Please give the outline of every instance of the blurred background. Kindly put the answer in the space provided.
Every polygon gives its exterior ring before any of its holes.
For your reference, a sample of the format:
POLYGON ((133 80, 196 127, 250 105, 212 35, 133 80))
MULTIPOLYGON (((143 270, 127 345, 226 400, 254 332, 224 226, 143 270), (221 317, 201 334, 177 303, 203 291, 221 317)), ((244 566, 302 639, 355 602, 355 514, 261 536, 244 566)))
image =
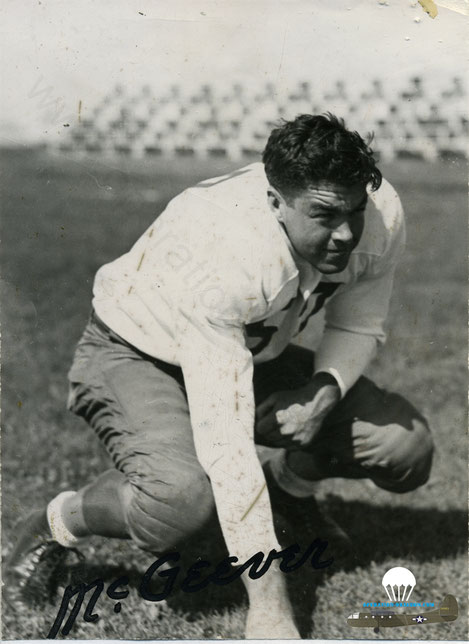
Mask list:
POLYGON ((363 133, 375 131, 375 146, 385 160, 410 154, 430 161, 448 153, 466 156, 468 144, 466 16, 441 6, 437 18, 431 20, 416 0, 315 1, 199 2, 160 2, 115 0, 113 7, 85 0, 76 8, 58 0, 15 2, 8 0, 2 6, 2 100, 0 138, 3 146, 40 145, 63 152, 98 155, 129 155, 136 158, 154 155, 224 156, 234 160, 257 155, 278 118, 293 118, 297 113, 331 111, 345 118, 348 124, 363 133))
MULTIPOLYGON (((438 16, 432 20, 415 0, 261 0, 191 1, 81 0, 80 4, 54 0, 4 0, 0 9, 1 65, 0 153, 2 194, 2 554, 6 557, 16 539, 16 522, 63 490, 79 488, 109 465, 86 424, 66 411, 67 375, 74 349, 89 314, 95 270, 128 250, 174 195, 196 182, 258 159, 270 131, 280 119, 306 112, 333 111, 364 136, 371 131, 383 174, 395 185, 404 205, 408 229, 407 250, 397 272, 389 320, 389 339, 368 373, 380 385, 403 393, 428 417, 437 449, 430 481, 419 490, 397 497, 364 481, 333 480, 322 483, 317 497, 355 541, 357 558, 348 568, 330 566, 324 574, 289 576, 302 635, 323 639, 352 637, 345 618, 367 601, 382 601, 381 575, 396 564, 409 567, 417 578, 414 601, 440 601, 448 591, 460 602, 460 618, 452 624, 426 626, 419 638, 467 640, 467 270, 468 22, 466 1, 438 3, 438 16)), ((125 573, 131 578, 131 593, 118 616, 106 597, 98 602, 99 622, 76 621, 71 638, 241 638, 247 606, 242 587, 216 588, 192 595, 175 593, 173 602, 162 607, 143 602, 137 593, 138 578, 154 558, 125 543, 94 539, 82 548, 88 560, 80 575, 87 582, 101 575, 107 582, 125 573)), ((3 607, 5 638, 44 638, 55 616, 59 599, 51 600, 18 614, 3 607)), ((193 558, 213 550, 217 530, 208 530, 193 550, 193 558)), ((411 627, 384 632, 386 638, 415 639, 411 627)), ((309 344, 308 327, 297 342, 309 344)))
POLYGON ((237 161, 247 158, 259 158, 271 129, 282 119, 292 119, 298 114, 330 111, 344 118, 348 126, 363 133, 373 132, 375 137, 374 149, 384 161, 411 156, 429 161, 450 156, 466 157, 469 143, 469 126, 466 87, 462 77, 449 75, 437 83, 428 75, 405 77, 397 87, 380 77, 351 82, 346 79, 320 85, 310 76, 291 84, 288 91, 280 95, 274 83, 251 83, 249 79, 228 85, 222 82, 205 83, 192 87, 176 84, 158 87, 147 84, 134 91, 119 83, 83 111, 80 107, 78 123, 64 124, 68 131, 55 141, 47 140, 51 149, 73 154, 106 156, 127 155, 137 158, 156 155, 169 157, 188 156, 201 157, 218 156, 237 161))

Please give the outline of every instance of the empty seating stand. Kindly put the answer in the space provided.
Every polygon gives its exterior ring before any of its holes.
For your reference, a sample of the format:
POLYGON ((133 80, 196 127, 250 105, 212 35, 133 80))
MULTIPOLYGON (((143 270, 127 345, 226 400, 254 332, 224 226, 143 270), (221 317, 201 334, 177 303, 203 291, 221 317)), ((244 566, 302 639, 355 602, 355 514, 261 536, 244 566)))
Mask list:
POLYGON ((116 87, 99 101, 78 123, 67 130, 58 146, 63 151, 85 155, 176 156, 223 156, 231 159, 258 158, 269 132, 283 118, 290 119, 301 113, 318 113, 330 111, 344 118, 348 126, 364 134, 374 132, 373 148, 385 160, 409 156, 431 161, 443 156, 467 157, 469 135, 466 108, 466 91, 461 79, 455 77, 440 88, 427 85, 422 78, 410 78, 401 88, 387 88, 384 82, 375 79, 357 90, 356 84, 348 88, 346 81, 337 81, 327 88, 319 88, 311 81, 300 81, 284 96, 278 95, 272 83, 261 87, 238 83, 223 91, 215 85, 202 85, 193 92, 185 92, 175 84, 158 92, 147 85, 138 92, 128 96, 122 87, 116 87))

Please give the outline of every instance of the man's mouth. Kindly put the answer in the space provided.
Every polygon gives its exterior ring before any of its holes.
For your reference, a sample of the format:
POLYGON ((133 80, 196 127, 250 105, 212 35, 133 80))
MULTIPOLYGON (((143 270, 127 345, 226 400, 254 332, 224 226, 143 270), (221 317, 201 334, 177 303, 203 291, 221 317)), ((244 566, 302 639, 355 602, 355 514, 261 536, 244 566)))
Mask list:
POLYGON ((338 256, 342 256, 349 255, 351 251, 351 249, 341 249, 343 250, 335 249, 327 249, 327 254, 337 255, 338 256))

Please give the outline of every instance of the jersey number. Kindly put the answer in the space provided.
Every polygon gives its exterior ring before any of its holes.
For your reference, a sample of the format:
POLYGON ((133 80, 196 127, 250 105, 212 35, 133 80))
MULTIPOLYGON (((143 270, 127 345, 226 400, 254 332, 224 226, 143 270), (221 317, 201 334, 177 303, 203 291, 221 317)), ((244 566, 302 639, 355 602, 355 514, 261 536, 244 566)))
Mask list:
MULTIPOLYGON (((274 333, 278 330, 278 326, 265 326, 266 319, 261 321, 246 325, 246 334, 249 339, 258 339, 259 343, 254 347, 249 349, 254 357, 268 346, 274 333)), ((325 301, 334 293, 341 283, 336 283, 320 282, 312 293, 317 295, 315 305, 311 311, 301 323, 299 331, 304 329, 310 317, 319 312, 324 305, 325 301)), ((293 300, 284 308, 287 309, 293 300)))
POLYGON ((299 329, 299 333, 305 328, 310 317, 318 313, 323 306, 327 298, 331 296, 342 283, 336 283, 320 282, 317 286, 313 292, 318 294, 314 307, 311 311, 301 323, 299 329))

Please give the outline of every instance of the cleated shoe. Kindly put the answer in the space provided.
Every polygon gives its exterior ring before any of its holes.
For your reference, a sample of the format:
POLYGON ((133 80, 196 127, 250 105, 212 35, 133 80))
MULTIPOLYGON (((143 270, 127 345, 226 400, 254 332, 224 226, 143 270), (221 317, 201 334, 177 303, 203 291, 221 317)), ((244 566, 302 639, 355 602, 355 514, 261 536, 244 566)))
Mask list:
POLYGON ((62 547, 52 536, 47 521, 46 509, 33 512, 17 526, 17 541, 12 551, 8 557, 3 572, 3 595, 7 604, 14 608, 26 605, 41 605, 54 596, 57 586, 66 580, 65 564, 71 550, 80 557, 80 553, 74 549, 62 547))
POLYGON ((344 530, 329 516, 321 510, 314 496, 302 497, 295 497, 280 489, 267 463, 264 467, 264 472, 270 496, 276 526, 282 526, 281 534, 277 535, 283 542, 287 538, 291 539, 286 545, 297 542, 304 546, 306 541, 309 543, 316 538, 327 541, 329 545, 328 551, 337 561, 353 556, 354 548, 351 540, 344 530), (288 527, 284 527, 286 520, 288 527))

